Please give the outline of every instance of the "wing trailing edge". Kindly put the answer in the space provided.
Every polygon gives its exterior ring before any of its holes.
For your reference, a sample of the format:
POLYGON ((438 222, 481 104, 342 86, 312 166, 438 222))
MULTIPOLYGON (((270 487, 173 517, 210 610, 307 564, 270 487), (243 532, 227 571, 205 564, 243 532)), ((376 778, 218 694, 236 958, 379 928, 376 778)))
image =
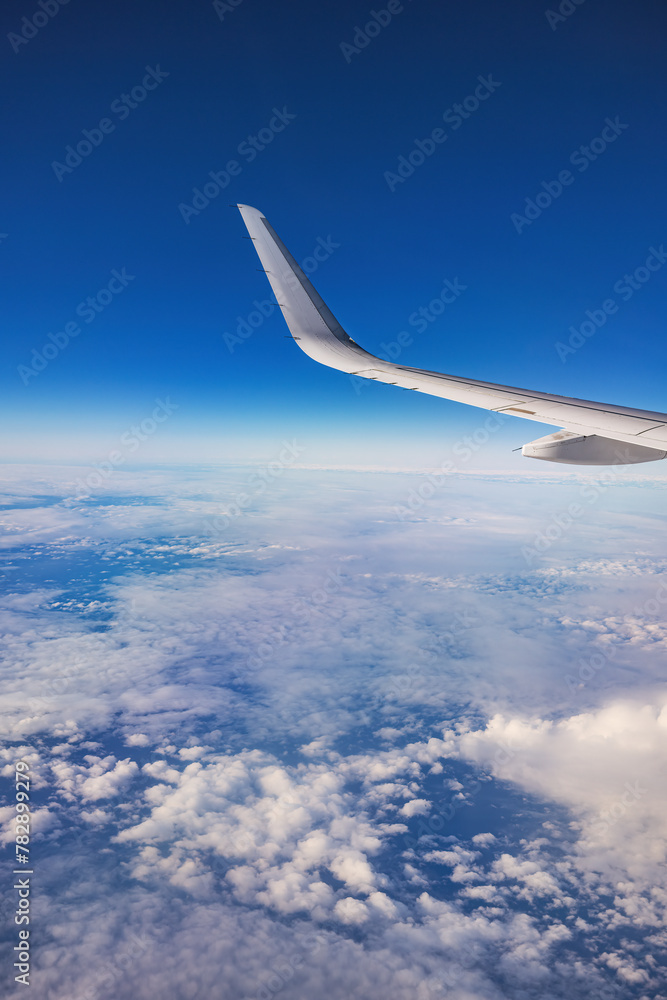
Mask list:
POLYGON ((523 456, 568 464, 583 465, 633 464, 664 459, 667 455, 667 414, 548 394, 414 368, 383 360, 367 352, 347 334, 262 213, 255 207, 237 205, 292 336, 303 351, 318 363, 360 377, 395 385, 484 409, 559 427, 560 431, 522 446, 523 456))

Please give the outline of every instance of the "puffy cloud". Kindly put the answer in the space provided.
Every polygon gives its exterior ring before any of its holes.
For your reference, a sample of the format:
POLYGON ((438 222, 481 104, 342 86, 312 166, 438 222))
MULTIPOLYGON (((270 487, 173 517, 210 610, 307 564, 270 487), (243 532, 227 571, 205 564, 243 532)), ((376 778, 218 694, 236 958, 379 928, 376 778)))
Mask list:
POLYGON ((402 730, 395 728, 386 726, 377 731, 377 735, 383 740, 389 742, 393 742, 402 736, 402 730))
POLYGON ((441 864, 452 866, 466 862, 472 862, 478 857, 478 853, 456 845, 450 850, 440 850, 430 851, 424 854, 424 860, 441 864))
POLYGON ((404 816, 411 817, 418 815, 426 815, 432 807, 431 802, 425 799, 419 799, 415 798, 407 802, 400 808, 399 812, 404 816))
POLYGON ((138 764, 128 758, 117 762, 112 770, 101 770, 97 774, 98 765, 93 764, 88 770, 94 772, 81 783, 81 795, 84 801, 96 801, 117 796, 129 783, 138 771, 138 764))
MULTIPOLYGON (((651 700, 662 673, 659 587, 666 563, 660 556, 608 557, 609 537, 632 537, 636 551, 654 552, 653 528, 646 517, 606 510, 585 526, 587 559, 581 559, 578 530, 534 569, 519 567, 521 547, 568 490, 556 479, 539 488, 491 477, 455 483, 411 522, 398 522, 391 510, 407 493, 405 478, 369 479, 360 505, 360 476, 336 477, 336 504, 311 474, 295 478, 284 494, 257 498, 252 518, 237 518, 220 536, 202 538, 202 526, 244 483, 244 472, 219 475, 153 473, 114 478, 115 499, 74 501, 7 514, 18 561, 44 554, 68 563, 80 593, 44 587, 10 597, 1 613, 8 656, 0 675, 4 736, 20 740, 47 801, 42 834, 63 845, 63 860, 45 865, 43 901, 54 939, 41 943, 44 992, 63 997, 94 989, 101 999, 215 996, 221 967, 231 996, 353 997, 431 1000, 446 993, 491 1000, 510 994, 592 997, 614 978, 624 989, 655 990, 655 974, 626 932, 630 925, 644 929, 650 949, 663 948, 662 810, 657 793, 665 724, 651 700), (77 898, 68 904, 67 883, 55 875, 76 863, 66 846, 77 833, 77 898), (581 680, 578 666, 602 650, 604 667, 581 680), (91 554, 113 583, 86 576, 91 554), (93 880, 83 876, 92 861, 110 866, 93 880), (146 945, 130 953, 127 936, 146 945)), ((76 474, 54 475, 49 490, 71 489, 76 474)), ((15 757, 0 751, 7 776, 15 757)))
POLYGON ((102 758, 92 755, 85 755, 86 765, 77 765, 64 762, 53 762, 52 769, 64 797, 70 801, 80 798, 84 802, 91 802, 116 797, 126 788, 139 771, 137 763, 129 758, 119 761, 112 755, 102 758))
POLYGON ((386 893, 379 891, 374 891, 369 894, 366 902, 377 911, 390 920, 395 920, 398 916, 400 911, 397 905, 386 893))
MULTIPOLYGON (((124 844, 168 845, 169 856, 178 859, 197 851, 200 857, 218 856, 227 868, 225 878, 239 898, 248 902, 255 899, 282 912, 310 911, 322 918, 337 902, 329 886, 322 882, 319 873, 323 867, 353 892, 369 894, 378 888, 378 878, 368 858, 377 853, 387 832, 354 811, 355 798, 345 790, 345 776, 321 764, 303 764, 293 768, 281 767, 269 756, 254 750, 233 756, 211 755, 207 763, 191 762, 179 772, 162 761, 144 766, 144 773, 158 781, 145 792, 150 814, 137 824, 120 830, 116 839, 124 844)), ((134 872, 137 878, 150 879, 151 867, 160 870, 165 864, 163 855, 143 852, 134 872)))
POLYGON ((346 851, 338 854, 333 858, 330 864, 330 869, 335 876, 343 882, 347 888, 357 892, 370 893, 374 887, 375 874, 365 857, 359 851, 346 851))
POLYGON ((665 748, 667 709, 662 703, 648 705, 626 700, 613 702, 598 710, 555 720, 493 717, 483 730, 466 730, 451 736, 450 751, 490 769, 497 776, 514 783, 530 793, 567 807, 575 818, 577 837, 566 863, 554 867, 541 852, 540 841, 535 841, 530 861, 504 853, 491 864, 492 879, 511 880, 520 885, 519 895, 561 897, 566 905, 571 900, 573 880, 583 879, 599 899, 615 889, 614 910, 599 918, 610 927, 632 924, 648 928, 662 926, 667 912, 667 886, 664 875, 667 847, 664 831, 667 826, 667 804, 661 792, 667 760, 665 748))
POLYGON ((343 923, 355 925, 366 923, 369 913, 368 907, 360 900, 349 897, 345 897, 337 902, 334 908, 334 916, 343 923))
POLYGON ((504 853, 492 864, 492 871, 497 878, 513 880, 523 884, 525 888, 519 895, 525 894, 529 898, 545 895, 560 896, 561 892, 559 887, 552 875, 545 871, 541 870, 537 863, 530 861, 521 861, 511 855, 504 853))
POLYGON ((646 969, 639 969, 633 962, 628 960, 627 956, 622 956, 616 953, 610 953, 604 952, 600 957, 608 966, 616 972, 620 979, 629 984, 644 985, 650 982, 650 976, 646 969))
MULTIPOLYGON (((57 823, 57 812, 44 806, 30 809, 29 824, 30 836, 36 837, 52 829, 57 823)), ((14 804, 4 807, 0 807, 0 845, 14 844, 17 834, 16 823, 17 813, 14 804)))
POLYGON ((144 747, 150 745, 150 739, 145 733, 133 733, 126 736, 125 742, 127 746, 135 746, 144 747))
POLYGON ((473 835, 472 839, 472 843, 481 847, 492 845, 497 839, 494 834, 487 832, 484 832, 473 835))
POLYGON ((472 900, 480 899, 487 903, 500 902, 502 897, 501 897, 496 886, 492 885, 480 885, 476 886, 468 886, 462 890, 461 895, 472 900))

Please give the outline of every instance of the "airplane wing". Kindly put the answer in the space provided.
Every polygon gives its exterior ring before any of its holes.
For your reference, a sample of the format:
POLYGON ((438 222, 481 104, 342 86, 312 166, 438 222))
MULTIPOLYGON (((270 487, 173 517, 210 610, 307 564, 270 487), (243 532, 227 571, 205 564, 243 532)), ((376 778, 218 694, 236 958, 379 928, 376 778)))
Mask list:
POLYGON ((353 375, 441 397, 496 412, 560 427, 560 431, 522 446, 523 456, 576 465, 604 465, 631 464, 667 458, 667 414, 640 410, 505 386, 410 367, 382 360, 366 351, 349 337, 261 212, 247 205, 238 205, 239 209, 292 336, 302 350, 317 362, 353 375))

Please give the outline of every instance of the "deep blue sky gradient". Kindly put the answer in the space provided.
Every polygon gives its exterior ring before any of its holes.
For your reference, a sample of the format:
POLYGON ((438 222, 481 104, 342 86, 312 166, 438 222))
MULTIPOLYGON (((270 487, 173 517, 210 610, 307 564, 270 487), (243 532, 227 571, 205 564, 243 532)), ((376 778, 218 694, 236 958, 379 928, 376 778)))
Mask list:
MULTIPOLYGON (((378 36, 348 62, 341 49, 383 4, 345 1, 328 5, 244 0, 221 20, 211 3, 71 1, 15 53, 7 37, 39 9, 31 2, 12 0, 3 7, 3 91, 6 95, 2 256, 5 274, 2 402, 6 459, 100 460, 131 424, 148 416, 158 396, 178 403, 178 412, 136 457, 184 461, 271 457, 283 437, 305 441, 309 460, 437 462, 455 438, 480 426, 484 413, 433 398, 365 383, 357 393, 347 376, 315 365, 290 343, 278 311, 231 354, 222 338, 271 293, 231 201, 260 207, 299 260, 329 237, 340 245, 312 279, 351 336, 374 353, 407 329, 415 338, 400 356, 404 363, 524 387, 665 411, 667 265, 624 304, 612 286, 667 240, 665 201, 665 7, 657 0, 587 0, 552 31, 541 3, 481 0, 460 4, 408 0, 378 36), (43 372, 24 383, 17 370, 75 315, 77 304, 107 285, 112 269, 124 268, 136 278, 43 372), (187 225, 178 207, 232 158, 242 163, 241 175, 187 225), (620 304, 603 328, 563 364, 553 346, 611 296, 620 304), (567 167, 575 182, 518 235, 510 216, 567 167), (449 138, 393 193, 383 175, 440 125, 449 138), (60 182, 51 165, 106 116, 116 129, 60 182), (474 91, 478 77, 490 75, 502 85, 455 131, 443 124, 442 113, 474 91), (617 117, 628 127, 584 173, 571 166, 569 156, 617 117), (467 290, 421 333, 409 327, 407 318, 458 277, 467 290), (237 148, 284 107, 297 117, 249 164, 237 148), (123 121, 109 107, 157 65, 170 75, 123 121)), ((492 445, 512 467, 511 449, 549 429, 513 420, 492 445)))

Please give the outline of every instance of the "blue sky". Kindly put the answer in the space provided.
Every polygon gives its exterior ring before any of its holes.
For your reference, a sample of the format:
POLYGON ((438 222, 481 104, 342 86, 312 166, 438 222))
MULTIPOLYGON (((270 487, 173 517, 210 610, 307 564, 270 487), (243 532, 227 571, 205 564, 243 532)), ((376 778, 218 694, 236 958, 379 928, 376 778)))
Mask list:
MULTIPOLYGON (((6 460, 102 461, 130 427, 149 418, 159 398, 178 408, 131 460, 228 461, 271 457, 282 440, 301 439, 310 461, 400 465, 437 463, 456 439, 477 427, 483 415, 467 407, 369 384, 354 388, 347 376, 317 366, 295 349, 276 310, 231 353, 224 338, 272 295, 231 202, 260 206, 299 261, 324 243, 332 250, 311 278, 352 337, 378 354, 405 329, 413 338, 400 357, 409 364, 503 383, 664 411, 666 267, 656 269, 628 295, 624 282, 667 237, 664 195, 664 8, 658 2, 584 2, 552 25, 542 6, 525 2, 434 5, 408 0, 377 28, 366 3, 276 5, 264 0, 246 0, 226 10, 210 3, 66 4, 37 31, 21 25, 39 9, 24 2, 7 3, 3 12, 6 152, 2 250, 6 276, 2 399, 6 460), (618 308, 594 335, 562 360, 555 347, 611 297, 618 308), (240 166, 223 191, 187 223, 180 208, 233 159, 240 166), (571 181, 520 234, 511 217, 569 168, 571 181), (439 127, 447 136, 402 184, 385 178, 439 127), (423 329, 409 324, 409 317, 439 296, 446 278, 466 289, 423 329), (81 331, 36 375, 25 374, 50 337, 77 321, 81 331), (105 118, 98 145, 68 171, 54 166, 105 118), (446 112, 474 94, 481 78, 494 81, 492 91, 464 120, 446 112), (276 121, 275 110, 292 117, 254 157, 243 143, 276 121), (90 323, 76 309, 90 296, 103 308, 90 323)), ((503 427, 485 453, 483 464, 516 468, 523 461, 510 450, 546 431, 517 421, 503 427)))
MULTIPOLYGON (((0 867, 13 864, 15 761, 30 762, 35 871, 33 979, 36 995, 101 1000, 208 997, 432 1000, 458 993, 484 1000, 561 997, 631 1000, 665 996, 665 603, 664 464, 583 473, 523 460, 514 450, 546 428, 512 419, 485 433, 486 412, 353 379, 313 363, 289 338, 234 202, 260 207, 356 342, 411 365, 612 403, 665 411, 665 9, 657 0, 560 0, 561 20, 537 2, 402 3, 130 2, 10 0, 3 7, 6 202, 0 224, 5 269, 1 552, 8 585, 0 605, 5 654, 0 660, 0 867), (469 448, 450 476, 431 472, 469 448), (216 195, 211 177, 227 170, 230 182, 216 195)), ((1 967, 15 946, 14 924, 0 928, 1 967)))

